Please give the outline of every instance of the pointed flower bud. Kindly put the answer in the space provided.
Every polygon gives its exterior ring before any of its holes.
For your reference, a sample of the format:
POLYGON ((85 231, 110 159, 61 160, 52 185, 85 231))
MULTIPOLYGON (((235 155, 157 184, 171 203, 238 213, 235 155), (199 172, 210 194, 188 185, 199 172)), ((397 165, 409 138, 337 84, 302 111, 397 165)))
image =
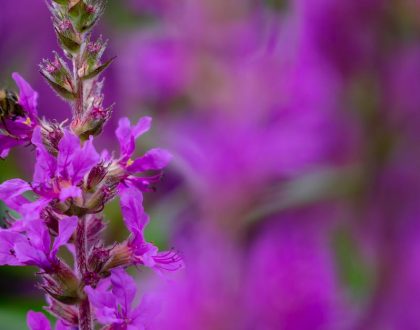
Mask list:
POLYGON ((81 299, 81 295, 79 281, 77 277, 71 269, 64 263, 59 262, 52 272, 46 273, 42 275, 43 280, 43 284, 40 285, 46 292, 57 300, 65 304, 75 304, 81 299))
POLYGON ((42 64, 40 65, 41 73, 53 89, 55 91, 62 97, 69 100, 74 99, 75 95, 75 89, 73 79, 69 69, 64 61, 60 57, 57 53, 54 53, 54 59, 53 61, 46 59, 44 59, 42 64))
POLYGON ((56 34, 61 45, 65 50, 72 54, 78 52, 82 43, 81 37, 80 36, 75 29, 72 22, 70 18, 68 18, 66 14, 62 12, 62 8, 56 6, 51 7, 51 11, 53 15, 53 22, 56 34))
POLYGON ((47 296, 47 299, 49 303, 49 306, 44 309, 49 312, 51 314, 64 321, 68 324, 74 326, 78 325, 78 310, 74 307, 70 305, 66 305, 52 298, 47 296))
POLYGON ((71 0, 69 8, 68 13, 76 29, 80 33, 85 33, 89 31, 97 22, 103 13, 105 4, 105 1, 101 0, 71 0))
POLYGON ((115 57, 112 58, 103 63, 102 64, 101 59, 105 51, 107 45, 107 41, 103 41, 102 37, 100 37, 95 41, 91 41, 89 36, 86 42, 82 51, 83 65, 78 73, 80 77, 85 80, 94 78, 100 75, 113 61, 115 57))

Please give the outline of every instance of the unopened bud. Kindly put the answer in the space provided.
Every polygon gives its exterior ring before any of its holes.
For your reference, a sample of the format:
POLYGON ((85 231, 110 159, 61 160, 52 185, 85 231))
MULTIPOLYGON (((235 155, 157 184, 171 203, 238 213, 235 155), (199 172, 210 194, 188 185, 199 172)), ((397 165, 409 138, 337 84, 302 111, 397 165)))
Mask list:
POLYGON ((48 311, 48 312, 60 319, 64 320, 65 321, 70 325, 78 325, 78 310, 74 307, 70 305, 66 305, 56 300, 49 297, 49 306, 44 309, 48 311))
POLYGON ((43 274, 42 279, 43 277, 44 282, 41 286, 45 291, 55 299, 62 303, 72 305, 78 303, 80 300, 82 295, 80 291, 80 287, 78 279, 72 270, 65 263, 59 262, 54 268, 53 270, 47 273, 43 274))
POLYGON ((123 244, 119 244, 112 248, 110 252, 110 257, 107 263, 103 266, 102 271, 103 272, 107 273, 108 272, 114 268, 128 266, 132 264, 133 260, 133 252, 131 248, 125 243, 121 243, 123 244))

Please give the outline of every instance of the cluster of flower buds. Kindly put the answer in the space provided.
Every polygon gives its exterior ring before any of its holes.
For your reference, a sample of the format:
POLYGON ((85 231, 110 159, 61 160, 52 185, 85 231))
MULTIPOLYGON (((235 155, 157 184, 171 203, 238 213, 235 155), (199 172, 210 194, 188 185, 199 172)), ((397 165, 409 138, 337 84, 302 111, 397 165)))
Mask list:
MULTIPOLYGON (((150 150, 140 157, 133 159, 136 139, 149 130, 151 125, 151 118, 143 117, 133 126, 127 118, 120 119, 116 134, 120 147, 119 157, 105 150, 99 154, 94 145, 94 137, 101 132, 111 113, 111 108, 103 108, 102 82, 97 78, 112 61, 100 62, 107 44, 100 38, 92 42, 89 32, 97 21, 104 8, 104 0, 54 0, 50 5, 56 32, 64 53, 71 64, 55 53, 54 60, 44 60, 40 71, 49 84, 59 95, 70 103, 73 111, 71 120, 60 123, 37 118, 37 94, 18 74, 13 75, 21 91, 14 102, 20 111, 14 116, 3 116, 0 140, 0 151, 2 156, 6 156, 11 147, 28 142, 34 146, 36 159, 33 178, 30 183, 16 178, 0 184, 0 198, 17 216, 8 215, 7 228, 0 229, 0 265, 24 266, 29 265, 39 267, 41 280, 39 286, 45 291, 49 305, 46 310, 58 318, 57 329, 93 330, 95 320, 103 325, 105 329, 122 329, 138 327, 146 320, 144 304, 132 310, 130 301, 123 300, 124 295, 131 294, 135 287, 132 279, 123 270, 131 265, 142 265, 153 269, 160 273, 179 269, 183 266, 181 258, 175 251, 159 252, 157 247, 145 240, 143 232, 149 220, 142 206, 142 193, 152 190, 171 158, 168 152, 158 148, 150 150), (124 242, 107 246, 100 237, 106 226, 103 217, 103 209, 114 197, 119 197, 125 223, 131 234, 124 242), (74 257, 74 263, 69 263, 59 255, 61 249, 67 249, 74 257), (113 306, 105 305, 104 298, 114 300, 113 306)), ((28 324, 31 329, 51 329, 50 324, 43 314, 31 312, 28 316, 28 324)))

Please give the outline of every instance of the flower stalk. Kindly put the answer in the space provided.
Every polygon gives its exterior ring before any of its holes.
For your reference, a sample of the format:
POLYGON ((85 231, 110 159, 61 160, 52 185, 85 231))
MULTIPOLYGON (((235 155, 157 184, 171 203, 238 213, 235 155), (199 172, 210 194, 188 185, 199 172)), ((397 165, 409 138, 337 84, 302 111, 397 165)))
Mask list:
MULTIPOLYGON (((79 217, 76 232, 76 250, 77 266, 79 273, 80 278, 82 279, 81 284, 83 291, 85 284, 84 278, 85 279, 88 272, 87 260, 88 250, 88 246, 86 228, 86 224, 85 217, 79 217)), ((89 299, 85 294, 79 304, 79 326, 81 330, 92 330, 92 320, 89 299)))

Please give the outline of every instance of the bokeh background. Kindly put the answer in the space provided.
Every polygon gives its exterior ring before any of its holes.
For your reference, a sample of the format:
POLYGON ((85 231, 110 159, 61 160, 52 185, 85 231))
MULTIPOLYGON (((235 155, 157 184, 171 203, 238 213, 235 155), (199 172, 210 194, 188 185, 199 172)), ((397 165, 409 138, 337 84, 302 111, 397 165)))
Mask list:
MULTIPOLYGON (((140 150, 157 145, 172 151, 174 158, 156 192, 146 194, 145 203, 152 220, 146 236, 162 248, 174 246, 184 257, 188 267, 172 281, 163 281, 148 273, 137 274, 142 291, 155 293, 164 304, 155 329, 218 330, 304 330, 309 329, 354 330, 420 330, 420 0, 110 0, 104 17, 95 33, 110 39, 107 56, 119 56, 106 74, 106 103, 115 103, 114 118, 99 141, 100 145, 114 146, 115 141, 113 133, 118 117, 125 115, 133 119, 148 114, 154 118, 153 130, 138 145, 140 150)), ((69 114, 69 107, 55 96, 38 73, 38 63, 58 48, 44 0, 2 0, 0 7, 0 86, 14 88, 10 73, 19 71, 40 94, 39 113, 63 121, 69 114)), ((44 299, 34 285, 33 269, 1 267, 0 272, 0 330, 24 330, 26 310, 40 310, 44 299)), ((18 176, 30 178, 32 162, 28 149, 12 151, 11 157, 0 163, 1 181, 18 176)), ((116 201, 107 210, 110 227, 108 240, 122 240, 125 233, 116 201)))

